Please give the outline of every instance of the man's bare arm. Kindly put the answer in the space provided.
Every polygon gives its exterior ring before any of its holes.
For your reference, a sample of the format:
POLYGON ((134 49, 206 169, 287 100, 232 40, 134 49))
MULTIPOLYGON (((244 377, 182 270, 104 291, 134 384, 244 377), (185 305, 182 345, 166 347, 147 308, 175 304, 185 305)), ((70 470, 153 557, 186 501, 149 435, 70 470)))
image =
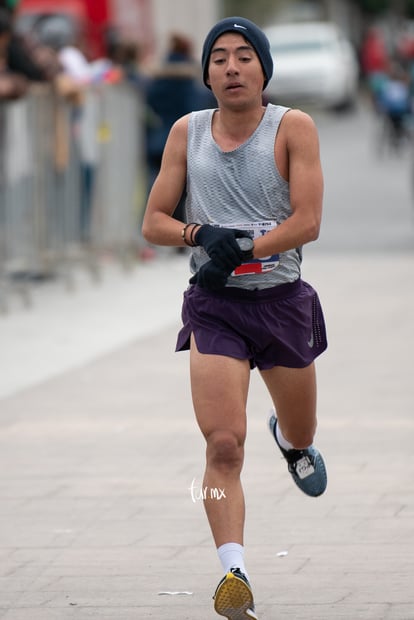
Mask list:
POLYGON ((187 161, 187 149, 188 115, 178 120, 172 127, 164 151, 160 171, 150 193, 148 200, 142 227, 143 236, 147 241, 158 245, 179 246, 184 244, 181 233, 185 224, 174 219, 172 215, 182 195, 186 183, 187 161))
POLYGON ((256 241, 254 255, 258 258, 285 251, 301 246, 318 238, 322 213, 323 187, 323 178, 320 159, 318 134, 313 120, 306 114, 297 110, 292 110, 283 118, 282 138, 285 142, 287 151, 290 194, 290 202, 293 214, 275 229, 256 241))

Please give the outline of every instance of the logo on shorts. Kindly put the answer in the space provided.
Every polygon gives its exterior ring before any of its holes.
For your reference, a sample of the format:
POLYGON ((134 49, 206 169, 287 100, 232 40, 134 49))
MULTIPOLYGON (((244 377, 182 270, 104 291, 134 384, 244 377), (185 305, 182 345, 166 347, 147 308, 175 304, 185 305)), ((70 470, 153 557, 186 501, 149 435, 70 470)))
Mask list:
POLYGON ((311 336, 307 344, 308 344, 309 348, 313 348, 314 344, 314 338, 313 331, 311 335, 311 336))

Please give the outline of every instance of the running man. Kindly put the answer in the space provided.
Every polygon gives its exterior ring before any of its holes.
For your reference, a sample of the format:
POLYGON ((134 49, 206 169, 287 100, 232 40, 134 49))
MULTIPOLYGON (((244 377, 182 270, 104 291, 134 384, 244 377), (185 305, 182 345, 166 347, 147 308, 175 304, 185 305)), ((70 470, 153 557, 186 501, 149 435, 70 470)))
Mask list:
POLYGON ((266 36, 254 23, 240 16, 220 20, 206 36, 202 56, 203 80, 217 98, 218 108, 191 113, 178 120, 170 131, 159 174, 150 194, 143 223, 143 236, 151 243, 169 246, 191 246, 191 286, 185 291, 182 312, 183 326, 178 335, 177 351, 190 350, 190 370, 193 404, 198 424, 206 442, 206 467, 203 487, 225 489, 225 500, 205 499, 205 508, 224 575, 214 594, 215 611, 231 620, 258 619, 244 559, 243 537, 245 517, 244 496, 240 478, 246 434, 246 409, 250 371, 257 366, 275 408, 269 422, 273 438, 285 458, 294 482, 307 496, 318 496, 324 492, 327 482, 324 460, 313 444, 316 427, 316 384, 314 359, 327 348, 323 313, 315 290, 301 279, 302 246, 318 238, 322 211, 323 183, 317 131, 311 118, 303 112, 272 104, 263 107, 262 93, 272 75, 273 65, 266 36), (186 224, 171 217, 186 185, 186 224))

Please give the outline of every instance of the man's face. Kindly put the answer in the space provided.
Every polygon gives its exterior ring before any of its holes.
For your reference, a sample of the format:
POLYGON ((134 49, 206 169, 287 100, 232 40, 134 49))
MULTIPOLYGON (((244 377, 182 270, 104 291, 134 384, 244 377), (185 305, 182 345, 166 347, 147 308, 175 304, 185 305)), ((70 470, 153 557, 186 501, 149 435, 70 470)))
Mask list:
POLYGON ((265 76, 258 56, 251 44, 241 35, 237 33, 230 32, 222 35, 215 41, 210 55, 207 80, 218 101, 240 103, 255 96, 261 98, 265 76))

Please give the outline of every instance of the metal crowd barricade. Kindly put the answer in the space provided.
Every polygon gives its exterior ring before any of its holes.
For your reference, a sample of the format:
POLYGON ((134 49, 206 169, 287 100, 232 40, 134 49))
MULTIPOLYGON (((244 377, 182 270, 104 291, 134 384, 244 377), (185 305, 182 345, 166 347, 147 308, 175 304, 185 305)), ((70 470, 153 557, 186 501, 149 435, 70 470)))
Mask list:
POLYGON ((32 291, 37 281, 49 278, 60 278, 69 287, 73 286, 77 268, 86 268, 94 278, 100 275, 99 262, 101 254, 109 252, 125 266, 129 264, 138 243, 140 214, 145 196, 145 166, 142 127, 142 103, 138 93, 127 84, 100 85, 86 92, 84 105, 76 107, 59 97, 48 87, 35 87, 26 98, 16 102, 0 103, 0 311, 7 310, 9 299, 18 293, 25 304, 30 304, 32 291))
POLYGON ((145 196, 141 189, 146 180, 140 174, 145 167, 143 149, 144 140, 142 120, 144 116, 142 107, 137 107, 135 98, 131 97, 131 91, 127 88, 107 89, 99 93, 99 110, 100 122, 98 130, 98 138, 100 142, 99 157, 99 176, 96 191, 94 216, 92 227, 95 237, 102 248, 108 247, 116 250, 123 264, 128 264, 129 250, 131 243, 131 230, 136 230, 139 206, 145 196), (131 209, 131 202, 135 203, 135 208, 131 209))

